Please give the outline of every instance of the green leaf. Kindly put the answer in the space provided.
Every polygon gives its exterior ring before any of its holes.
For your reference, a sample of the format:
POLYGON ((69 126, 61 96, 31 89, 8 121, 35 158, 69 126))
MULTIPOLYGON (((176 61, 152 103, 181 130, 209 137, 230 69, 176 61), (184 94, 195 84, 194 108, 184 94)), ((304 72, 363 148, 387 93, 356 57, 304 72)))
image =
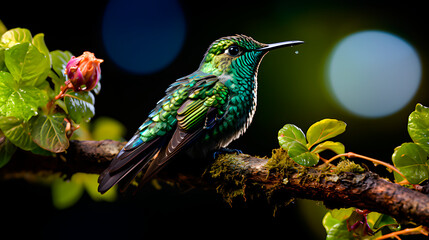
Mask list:
POLYGON ((307 144, 304 133, 303 133, 301 129, 296 126, 292 124, 286 124, 283 128, 279 130, 278 135, 279 144, 283 149, 288 150, 290 145, 295 142, 297 142, 303 145, 307 144))
POLYGON ((328 233, 333 226, 341 222, 343 220, 340 220, 332 216, 332 211, 330 211, 326 213, 322 221, 322 223, 327 233, 328 233))
POLYGON ((7 28, 6 27, 0 19, 0 38, 7 30, 7 28))
POLYGON ((0 71, 8 71, 5 64, 5 58, 4 60, 5 56, 4 55, 5 49, 0 47, 0 71))
POLYGON ((18 87, 11 74, 6 72, 0 72, 0 116, 12 117, 16 117, 23 120, 29 120, 33 116, 38 115, 38 108, 47 104, 48 99, 44 91, 37 88, 26 86, 18 87))
POLYGON ((14 91, 17 87, 13 78, 11 74, 7 72, 0 72, 0 116, 5 116, 1 109, 5 107, 4 106, 8 101, 9 97, 14 91))
POLYGON ((68 91, 65 95, 64 100, 67 110, 71 118, 74 122, 79 123, 82 121, 88 121, 93 117, 95 113, 95 109, 94 104, 95 100, 94 95, 90 92, 78 92, 68 91))
POLYGON ((15 145, 20 148, 24 150, 30 151, 38 146, 33 142, 33 141, 30 135, 30 129, 29 124, 17 118, 13 117, 0 117, 0 128, 3 132, 6 137, 15 145))
POLYGON ((311 152, 318 153, 319 153, 326 150, 330 150, 336 153, 337 154, 341 154, 345 153, 345 147, 342 143, 338 142, 329 141, 325 141, 317 145, 311 152))
POLYGON ((0 46, 6 48, 10 48, 14 46, 19 43, 30 43, 32 40, 32 36, 29 30, 28 29, 20 28, 14 28, 4 33, 1 37, 0 42, 0 46))
POLYGON ((417 104, 414 112, 411 113, 408 119, 408 132, 413 141, 421 147, 429 154, 429 108, 426 107, 420 104, 417 104))
POLYGON ((304 166, 313 166, 317 163, 319 159, 318 155, 309 151, 306 146, 307 142, 304 134, 301 129, 296 126, 292 124, 287 124, 278 132, 278 138, 280 146, 288 152, 289 157, 297 163, 304 166))
POLYGON ((317 164, 319 160, 319 156, 316 154, 308 151, 308 150, 305 146, 300 143, 296 141, 289 145, 288 153, 289 157, 297 163, 303 166, 307 166, 307 167, 316 165, 317 164))
POLYGON ((58 179, 53 182, 52 187, 52 195, 53 205, 58 209, 64 209, 73 206, 80 199, 84 192, 84 188, 82 184, 74 181, 72 176, 72 180, 66 181, 62 179, 58 179))
POLYGON ((333 225, 327 233, 326 240, 354 240, 355 238, 352 232, 348 231, 347 225, 347 221, 342 221, 338 223, 334 225, 333 225))
POLYGON ((342 208, 340 209, 334 209, 328 212, 325 216, 322 221, 323 226, 324 226, 327 233, 327 235, 326 239, 333 239, 331 240, 338 239, 354 239, 352 233, 348 231, 347 224, 347 220, 351 215, 354 212, 355 208, 342 208))
POLYGON ((64 122, 65 115, 58 113, 51 115, 40 115, 35 118, 32 122, 32 132, 31 132, 34 142, 42 148, 55 153, 64 152, 69 146, 69 141, 66 135, 65 127, 64 122))
POLYGON ((310 150, 315 144, 317 144, 326 140, 334 137, 344 132, 346 127, 346 123, 345 122, 334 119, 325 119, 318 122, 317 122, 311 126, 310 127, 307 132, 307 138, 308 142, 307 146, 310 150))
POLYGON ((52 67, 57 75, 64 80, 62 83, 63 84, 65 80, 65 76, 64 72, 67 64, 73 55, 72 53, 68 51, 55 50, 51 52, 52 62, 52 67))
POLYGON ((349 218, 351 214, 355 211, 355 208, 353 207, 349 207, 351 208, 344 208, 334 209, 330 211, 332 216, 333 217, 339 220, 345 220, 349 218))
POLYGON ((319 160, 319 156, 317 154, 310 152, 306 152, 291 158, 293 160, 297 163, 303 166, 309 167, 313 166, 317 164, 319 160))
POLYGON ((40 52, 45 55, 45 57, 49 59, 49 65, 51 68, 52 62, 51 58, 50 53, 45 43, 44 38, 44 34, 42 33, 40 33, 33 37, 32 43, 39 51, 40 52))
POLYGON ((64 72, 65 72, 66 65, 73 55, 68 51, 55 50, 50 53, 52 58, 52 67, 53 71, 51 70, 48 76, 52 79, 55 86, 55 89, 54 89, 56 93, 60 92, 60 87, 63 86, 67 78, 64 72))
POLYGON ((401 229, 401 225, 397 223, 395 219, 388 215, 375 212, 372 212, 368 214, 368 218, 367 219, 370 226, 374 231, 378 231, 380 229, 384 227, 388 227, 389 229, 393 231, 397 231, 401 229))
MULTIPOLYGON (((392 156, 392 160, 394 164, 398 169, 406 178, 411 184, 418 184, 425 180, 429 178, 429 168, 428 155, 426 151, 418 145, 414 143, 403 143, 400 147, 396 148, 392 156)), ((403 180, 402 177, 395 173, 395 178, 398 182, 403 180)))
POLYGON ((7 164, 11 158, 14 153, 16 149, 15 145, 12 144, 6 137, 0 129, 0 168, 7 164))
POLYGON ((23 43, 17 44, 10 48, 5 51, 5 63, 8 69, 14 78, 19 84, 21 86, 36 86, 42 83, 46 78, 49 72, 50 68, 50 59, 42 53, 33 45, 30 43, 27 42, 23 43))
POLYGON ((55 157, 56 155, 56 154, 50 151, 44 149, 39 146, 38 146, 30 151, 33 153, 39 155, 51 157, 55 157))
POLYGON ((97 96, 99 94, 101 90, 101 87, 100 80, 96 85, 92 91, 94 91, 94 92, 97 96))

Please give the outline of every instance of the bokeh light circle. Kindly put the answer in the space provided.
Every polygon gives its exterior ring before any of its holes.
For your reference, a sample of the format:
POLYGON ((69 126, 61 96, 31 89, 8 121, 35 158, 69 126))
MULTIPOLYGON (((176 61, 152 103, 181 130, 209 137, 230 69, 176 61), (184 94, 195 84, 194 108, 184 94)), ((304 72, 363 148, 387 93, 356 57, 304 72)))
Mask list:
POLYGON ((103 42, 106 50, 110 58, 118 65, 122 68, 130 72, 138 74, 148 74, 156 72, 167 66, 176 58, 180 51, 184 42, 185 36, 185 21, 183 12, 177 0, 138 1, 140 0, 111 0, 106 7, 103 18, 102 31, 103 42))
POLYGON ((402 39, 390 33, 379 31, 362 31, 348 36, 339 42, 333 51, 329 59, 327 72, 330 89, 335 97, 344 108, 357 115, 364 117, 374 118, 386 116, 395 113, 405 106, 414 96, 419 86, 421 78, 421 64, 416 50, 408 43, 402 39))

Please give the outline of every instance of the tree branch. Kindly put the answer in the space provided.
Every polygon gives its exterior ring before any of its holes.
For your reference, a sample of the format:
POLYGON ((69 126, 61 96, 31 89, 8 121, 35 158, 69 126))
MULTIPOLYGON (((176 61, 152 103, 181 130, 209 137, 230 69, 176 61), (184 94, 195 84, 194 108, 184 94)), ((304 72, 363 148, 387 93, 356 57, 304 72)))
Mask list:
MULTIPOLYGON (((400 221, 410 221, 429 227, 429 195, 394 184, 381 178, 373 172, 356 173, 346 172, 332 172, 331 168, 323 165, 315 168, 306 168, 289 161, 286 155, 277 158, 273 168, 273 158, 269 159, 258 158, 243 154, 229 154, 217 158, 204 173, 179 173, 169 170, 161 174, 158 178, 198 187, 215 188, 228 199, 241 194, 245 199, 262 196, 277 202, 284 202, 293 197, 324 201, 328 207, 355 207, 387 214, 400 221)), ((7 165, 0 169, 0 179, 20 178, 27 174, 54 173, 59 172, 70 176, 75 172, 94 173, 101 173, 120 150, 125 143, 108 140, 102 141, 72 141, 67 153, 54 156, 42 156, 23 151, 18 151, 7 165)))
POLYGON ((72 176, 71 175, 78 172, 89 173, 100 173, 107 167, 109 163, 119 152, 125 144, 125 143, 110 140, 96 141, 78 141, 72 140, 66 153, 62 153, 50 156, 37 155, 30 152, 18 149, 8 164, 2 168, 0 168, 0 179, 18 178, 30 174, 45 174, 60 173, 72 176))

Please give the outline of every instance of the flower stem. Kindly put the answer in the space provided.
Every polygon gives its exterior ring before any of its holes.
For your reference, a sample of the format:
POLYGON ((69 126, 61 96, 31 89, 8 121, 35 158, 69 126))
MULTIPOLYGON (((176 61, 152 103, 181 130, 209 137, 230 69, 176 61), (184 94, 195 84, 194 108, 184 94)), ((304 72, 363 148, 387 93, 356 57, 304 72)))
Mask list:
POLYGON ((71 82, 70 81, 66 81, 65 84, 65 86, 61 86, 60 91, 60 93, 53 99, 57 100, 60 99, 64 97, 67 90, 69 89, 73 89, 73 86, 71 82))
POLYGON ((73 85, 69 82, 71 81, 66 81, 65 84, 65 86, 61 86, 59 94, 49 101, 46 106, 47 112, 49 113, 51 112, 53 107, 55 106, 55 102, 60 99, 64 98, 65 94, 68 89, 72 89, 73 87, 73 85))

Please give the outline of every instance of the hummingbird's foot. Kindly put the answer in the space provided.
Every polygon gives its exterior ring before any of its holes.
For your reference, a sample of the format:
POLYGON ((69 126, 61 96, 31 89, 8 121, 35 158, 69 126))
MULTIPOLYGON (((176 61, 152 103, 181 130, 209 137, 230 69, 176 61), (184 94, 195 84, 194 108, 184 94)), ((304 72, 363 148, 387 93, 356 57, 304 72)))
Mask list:
POLYGON ((213 154, 213 158, 216 159, 217 159, 218 156, 222 154, 227 154, 232 153, 241 154, 242 152, 241 150, 237 149, 221 148, 220 149, 214 152, 213 154))

